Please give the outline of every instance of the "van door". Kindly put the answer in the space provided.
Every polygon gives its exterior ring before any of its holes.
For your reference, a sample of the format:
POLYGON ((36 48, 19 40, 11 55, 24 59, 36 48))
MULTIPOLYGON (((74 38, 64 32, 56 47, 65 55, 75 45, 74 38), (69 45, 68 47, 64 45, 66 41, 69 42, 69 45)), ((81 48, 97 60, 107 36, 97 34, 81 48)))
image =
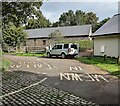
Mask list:
POLYGON ((56 55, 61 55, 62 49, 63 46, 61 45, 57 45, 56 51, 56 55))
POLYGON ((57 45, 56 45, 52 48, 51 53, 53 55, 57 54, 56 53, 57 45))

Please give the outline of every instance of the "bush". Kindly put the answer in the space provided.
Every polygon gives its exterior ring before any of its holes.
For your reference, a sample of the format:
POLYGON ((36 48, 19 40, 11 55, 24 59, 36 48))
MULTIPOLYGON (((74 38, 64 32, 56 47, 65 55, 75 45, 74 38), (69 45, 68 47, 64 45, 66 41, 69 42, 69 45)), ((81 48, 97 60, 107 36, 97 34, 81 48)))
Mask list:
POLYGON ((87 40, 82 40, 78 42, 80 46, 80 51, 85 51, 91 49, 93 49, 93 41, 87 40))
POLYGON ((2 63, 0 69, 0 71, 4 71, 8 69, 10 67, 11 63, 11 61, 4 59, 3 58, 2 63))
POLYGON ((81 51, 85 51, 91 49, 93 49, 93 41, 91 40, 71 40, 67 39, 69 40, 64 39, 63 42, 64 43, 78 43, 80 48, 78 49, 81 51))

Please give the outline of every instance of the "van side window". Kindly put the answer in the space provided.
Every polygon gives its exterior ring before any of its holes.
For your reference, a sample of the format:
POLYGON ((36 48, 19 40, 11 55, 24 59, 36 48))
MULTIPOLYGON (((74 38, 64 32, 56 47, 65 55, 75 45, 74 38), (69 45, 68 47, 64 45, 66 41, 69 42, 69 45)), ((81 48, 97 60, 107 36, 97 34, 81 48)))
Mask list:
POLYGON ((51 49, 53 50, 57 48, 57 45, 56 45, 51 49))
POLYGON ((66 49, 70 46, 68 44, 64 44, 64 49, 66 49))
POLYGON ((62 49, 62 45, 55 45, 52 49, 54 50, 55 49, 62 49))
POLYGON ((57 45, 56 49, 62 49, 62 45, 57 45))

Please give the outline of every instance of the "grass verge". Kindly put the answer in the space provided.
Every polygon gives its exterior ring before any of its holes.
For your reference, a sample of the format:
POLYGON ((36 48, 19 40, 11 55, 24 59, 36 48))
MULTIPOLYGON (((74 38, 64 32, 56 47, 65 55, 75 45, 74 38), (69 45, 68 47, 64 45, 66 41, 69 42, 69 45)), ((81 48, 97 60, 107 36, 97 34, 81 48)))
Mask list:
POLYGON ((16 56, 33 56, 37 57, 41 56, 39 57, 46 56, 46 54, 44 53, 40 54, 36 53, 17 53, 16 56))
POLYGON ((106 58, 106 59, 105 61, 103 57, 80 57, 76 59, 84 63, 88 64, 92 64, 98 67, 103 70, 105 70, 109 72, 113 75, 120 77, 120 72, 119 68, 120 70, 120 65, 117 64, 117 59, 113 58, 106 58))
POLYGON ((2 63, 0 67, 0 70, 3 71, 7 70, 10 66, 12 63, 11 61, 4 59, 3 58, 2 63))

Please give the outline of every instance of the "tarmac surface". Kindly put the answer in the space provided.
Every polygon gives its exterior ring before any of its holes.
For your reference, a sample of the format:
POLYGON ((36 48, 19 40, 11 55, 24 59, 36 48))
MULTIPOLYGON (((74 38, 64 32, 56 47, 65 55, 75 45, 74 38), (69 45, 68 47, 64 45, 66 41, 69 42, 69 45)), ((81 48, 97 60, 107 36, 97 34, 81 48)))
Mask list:
POLYGON ((10 106, 9 101, 13 100, 11 106, 17 105, 22 106, 24 106, 20 104, 22 104, 26 105, 31 103, 37 106, 44 105, 52 106, 56 105, 56 106, 65 104, 67 105, 86 106, 99 104, 100 105, 104 105, 108 104, 117 105, 119 104, 119 82, 118 78, 111 75, 108 72, 101 70, 97 67, 90 65, 83 64, 78 61, 74 59, 64 59, 58 58, 32 57, 28 57, 20 56, 20 57, 12 55, 4 55, 5 58, 9 59, 13 62, 10 69, 5 73, 3 75, 3 89, 2 87, 3 92, 2 97, 3 102, 6 106, 10 106), (39 98, 44 97, 41 99, 39 98), (24 102, 27 101, 29 102, 24 102))

